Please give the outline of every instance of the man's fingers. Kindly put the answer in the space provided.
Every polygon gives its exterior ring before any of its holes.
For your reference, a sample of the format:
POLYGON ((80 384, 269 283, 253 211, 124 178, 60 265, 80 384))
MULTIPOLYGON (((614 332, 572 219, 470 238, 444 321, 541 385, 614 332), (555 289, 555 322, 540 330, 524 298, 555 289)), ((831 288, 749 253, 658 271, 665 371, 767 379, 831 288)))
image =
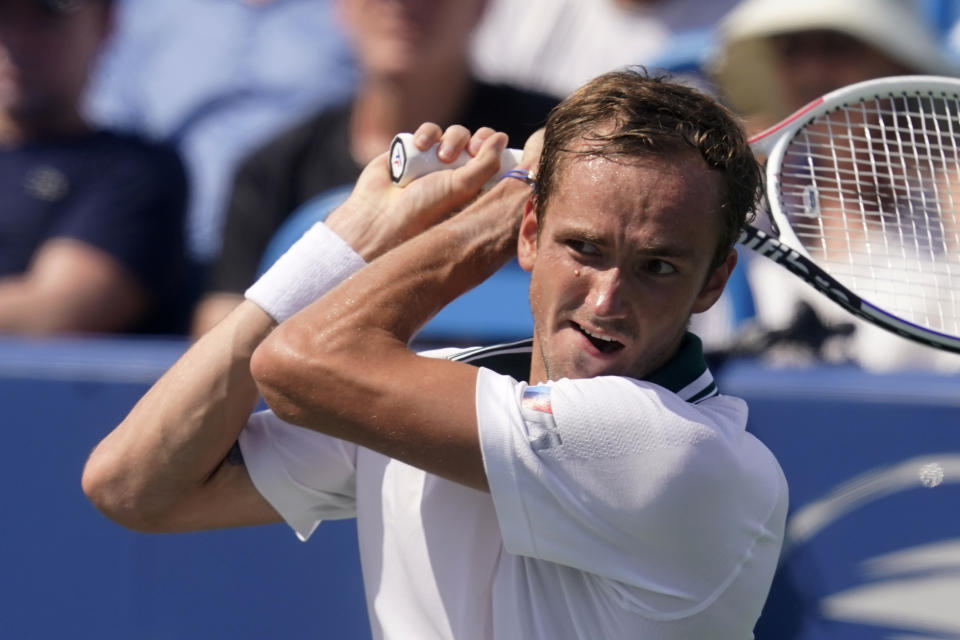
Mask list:
POLYGON ((477 156, 472 158, 464 165, 453 170, 441 171, 419 178, 408 185, 398 199, 399 210, 417 211, 414 217, 420 220, 424 227, 432 225, 454 213, 461 207, 476 197, 485 183, 497 173, 500 161, 500 156, 507 143, 507 134, 492 132, 482 141, 477 156))
POLYGON ((414 133, 413 141, 415 146, 421 151, 425 151, 440 141, 443 135, 443 129, 438 125, 431 122, 427 122, 420 125, 414 133))
POLYGON ((392 185, 389 170, 389 152, 384 152, 369 162, 358 177, 354 191, 374 191, 378 192, 383 189, 386 185, 392 185))
POLYGON ((441 163, 450 162, 458 157, 467 162, 455 169, 442 167, 435 174, 422 176, 403 188, 397 187, 391 180, 387 153, 381 154, 363 171, 346 203, 328 216, 328 226, 335 227, 342 236, 356 235, 356 246, 362 245, 364 258, 375 257, 451 215, 476 197, 483 187, 498 171, 501 155, 507 144, 507 135, 488 128, 480 129, 472 135, 464 126, 454 125, 443 131, 434 123, 424 123, 414 132, 414 145, 421 151, 429 152, 436 144, 441 163))
POLYGON ((475 132, 471 138, 467 148, 470 155, 475 156, 479 153, 482 146, 485 141, 497 132, 495 130, 489 127, 481 127, 475 132))
POLYGON ((489 179, 495 175, 500 167, 501 155, 507 144, 508 138, 506 134, 492 131, 482 142, 475 156, 467 164, 453 172, 451 176, 453 183, 453 191, 461 193, 469 193, 472 198, 489 179))
POLYGON ((443 134, 437 154, 439 159, 443 162, 451 162, 457 159, 466 148, 471 138, 469 130, 465 127, 461 125, 451 125, 443 134))

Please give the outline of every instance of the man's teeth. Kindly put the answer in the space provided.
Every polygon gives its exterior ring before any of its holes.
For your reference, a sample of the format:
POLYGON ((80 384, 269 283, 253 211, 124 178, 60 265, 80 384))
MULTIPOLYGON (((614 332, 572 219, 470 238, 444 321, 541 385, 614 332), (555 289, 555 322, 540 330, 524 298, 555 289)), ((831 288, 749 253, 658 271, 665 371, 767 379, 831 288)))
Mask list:
POLYGON ((617 342, 612 338, 611 338, 595 334, 585 328, 581 327, 582 331, 589 336, 593 338, 607 342, 617 342))

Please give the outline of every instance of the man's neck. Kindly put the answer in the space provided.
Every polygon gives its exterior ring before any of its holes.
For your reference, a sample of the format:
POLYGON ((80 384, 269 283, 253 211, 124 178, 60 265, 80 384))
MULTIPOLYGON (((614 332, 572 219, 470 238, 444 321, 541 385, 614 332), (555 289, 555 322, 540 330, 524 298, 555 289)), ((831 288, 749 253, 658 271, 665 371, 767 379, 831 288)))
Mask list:
POLYGON ((372 77, 364 80, 354 102, 350 127, 351 151, 356 161, 362 165, 386 150, 395 133, 411 132, 424 122, 434 122, 444 124, 454 123, 463 111, 473 89, 473 81, 464 63, 439 69, 435 73, 398 77, 372 77))

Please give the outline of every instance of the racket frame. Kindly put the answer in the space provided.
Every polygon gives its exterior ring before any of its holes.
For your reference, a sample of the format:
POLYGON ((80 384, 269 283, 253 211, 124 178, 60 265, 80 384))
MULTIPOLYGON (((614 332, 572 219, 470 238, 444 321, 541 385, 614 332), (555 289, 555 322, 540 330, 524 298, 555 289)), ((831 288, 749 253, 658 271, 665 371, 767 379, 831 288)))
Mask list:
POLYGON ((882 78, 856 83, 833 91, 809 103, 780 122, 748 140, 755 153, 766 156, 764 189, 767 215, 772 234, 750 225, 741 230, 740 243, 782 266, 852 314, 913 341, 951 352, 960 353, 960 337, 916 325, 865 300, 842 284, 817 264, 801 243, 782 208, 780 196, 781 164, 792 140, 799 132, 819 117, 855 102, 892 97, 913 96, 924 93, 933 96, 960 96, 960 79, 942 76, 915 75, 882 78))

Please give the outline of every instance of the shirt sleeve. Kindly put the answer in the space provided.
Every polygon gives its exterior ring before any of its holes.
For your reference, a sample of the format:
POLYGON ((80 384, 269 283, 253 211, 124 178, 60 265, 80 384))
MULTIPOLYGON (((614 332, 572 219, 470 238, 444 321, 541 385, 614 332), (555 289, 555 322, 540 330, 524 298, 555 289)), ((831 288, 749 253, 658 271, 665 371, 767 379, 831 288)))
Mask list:
POLYGON ((249 473, 254 485, 303 541, 307 540, 322 520, 351 518, 356 516, 356 473, 357 445, 284 422, 268 410, 253 414, 240 435, 239 444, 249 473))
POLYGON ((619 377, 566 380, 532 387, 481 368, 477 388, 478 425, 487 476, 506 550, 512 553, 547 560, 589 572, 632 588, 621 594, 625 599, 642 592, 643 600, 627 604, 647 610, 678 611, 707 605, 731 582, 761 536, 776 535, 769 524, 783 498, 778 465, 766 449, 745 432, 746 406, 739 399, 721 396, 694 406, 655 384, 619 377))
MULTIPOLYGON (((238 440, 248 472, 256 488, 278 512, 301 540, 306 541, 323 519, 356 518, 356 484, 358 445, 282 421, 270 409, 252 414, 238 440)), ((421 353, 425 357, 444 358, 461 350, 452 348, 442 348, 421 353)))

